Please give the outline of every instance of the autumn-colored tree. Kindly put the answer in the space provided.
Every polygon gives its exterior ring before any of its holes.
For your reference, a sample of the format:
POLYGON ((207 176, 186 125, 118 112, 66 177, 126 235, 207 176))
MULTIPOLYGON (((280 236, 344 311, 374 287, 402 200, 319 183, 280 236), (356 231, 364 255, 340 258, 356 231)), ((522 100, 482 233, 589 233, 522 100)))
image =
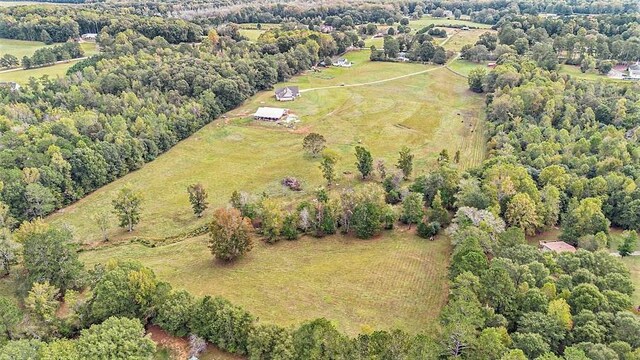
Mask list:
POLYGON ((209 247, 213 255, 217 258, 226 261, 231 261, 251 250, 252 246, 252 241, 250 235, 251 225, 248 219, 242 216, 240 212, 236 209, 228 209, 220 208, 215 211, 209 229, 210 236, 209 247))
POLYGON ((508 204, 505 215, 505 219, 508 225, 521 228, 527 235, 533 235, 539 225, 539 218, 537 214, 535 204, 531 199, 527 193, 516 193, 508 204))

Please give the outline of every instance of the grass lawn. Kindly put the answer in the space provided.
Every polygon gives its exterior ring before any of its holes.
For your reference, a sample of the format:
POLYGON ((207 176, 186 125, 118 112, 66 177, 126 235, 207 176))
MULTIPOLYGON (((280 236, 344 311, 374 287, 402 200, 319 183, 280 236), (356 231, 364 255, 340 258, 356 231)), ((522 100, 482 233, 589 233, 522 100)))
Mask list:
POLYGON ((17 57, 20 62, 23 56, 32 56, 35 51, 40 48, 54 46, 52 45, 45 45, 45 43, 36 41, 29 41, 9 39, 0 38, 0 55, 9 54, 13 55, 17 57))
POLYGON ((250 41, 255 42, 257 41, 260 35, 266 31, 267 30, 250 29, 246 29, 242 28, 239 30, 241 35, 247 37, 250 41))
POLYGON ((640 306, 640 256, 632 256, 623 258, 623 262, 628 266, 631 272, 631 279, 635 286, 635 292, 632 298, 633 306, 640 306))
POLYGON ((468 76, 471 70, 480 67, 482 67, 489 71, 492 69, 486 67, 486 63, 477 63, 469 61, 462 59, 456 59, 455 61, 451 62, 448 66, 453 70, 463 75, 468 76))
POLYGON ((436 18, 426 15, 421 18, 417 20, 410 20, 409 26, 415 30, 419 30, 424 27, 434 24, 436 26, 445 27, 448 25, 465 25, 471 27, 475 27, 485 29, 491 28, 491 25, 478 23, 468 20, 458 19, 436 18))
POLYGON ((442 236, 435 241, 424 240, 406 232, 404 225, 400 230, 385 232, 383 236, 372 240, 360 240, 337 235, 320 239, 306 237, 294 242, 282 241, 274 245, 267 245, 258 240, 250 253, 233 264, 223 264, 215 261, 206 246, 207 237, 200 237, 161 247, 151 248, 136 244, 88 251, 81 254, 81 259, 89 265, 104 262, 110 259, 136 259, 153 269, 160 278, 197 296, 208 295, 220 295, 234 303, 242 306, 265 322, 296 326, 306 320, 323 317, 335 322, 337 327, 351 335, 361 332, 362 325, 384 330, 398 328, 413 333, 424 331, 435 325, 435 319, 446 302, 447 290, 447 266, 449 254, 449 241, 442 236))
MULTIPOLYGON (((306 92, 294 102, 282 103, 276 102, 271 91, 260 93, 222 119, 208 125, 141 169, 105 186, 76 203, 50 216, 48 220, 59 225, 66 224, 72 227, 80 241, 89 242, 99 240, 99 230, 90 219, 98 210, 110 208, 116 192, 127 183, 144 192, 142 220, 133 235, 154 238, 179 234, 204 223, 208 215, 198 220, 193 216, 185 189, 190 183, 201 182, 207 190, 211 207, 225 206, 233 191, 237 189, 257 194, 265 192, 272 196, 287 195, 288 199, 310 193, 324 182, 316 160, 303 155, 302 138, 311 131, 323 134, 327 140, 327 146, 337 151, 341 157, 337 165, 338 183, 343 186, 355 176, 342 176, 343 171, 355 172, 354 146, 360 144, 370 149, 374 158, 383 158, 391 168, 402 145, 410 146, 415 155, 416 175, 426 172, 436 161, 437 155, 444 147, 452 154, 461 150, 462 166, 478 164, 484 159, 486 142, 483 130, 483 97, 469 92, 466 80, 442 68, 422 74, 368 86, 335 88, 306 92), (289 130, 275 125, 251 120, 251 116, 259 106, 286 106, 302 120, 297 129, 289 130), (295 176, 302 181, 305 190, 294 195, 279 184, 284 176, 295 176)), ((352 68, 332 68, 294 78, 290 83, 305 89, 380 80, 433 68, 424 65, 377 62, 368 62, 369 51, 364 50, 346 55, 356 63, 352 68)), ((132 235, 114 227, 110 234, 115 239, 127 238, 132 235)))
MULTIPOLYGON (((66 75, 66 71, 78 61, 76 60, 70 60, 69 62, 56 64, 49 66, 24 70, 22 69, 10 72, 0 73, 0 81, 11 81, 23 84, 27 83, 31 77, 38 78, 47 75, 52 78, 63 77, 66 75)), ((97 54, 99 52, 95 43, 86 42, 81 44, 81 46, 85 53, 85 56, 89 56, 97 54)))
POLYGON ((579 66, 569 65, 560 65, 558 72, 561 74, 566 74, 570 75, 575 78, 594 81, 601 80, 611 81, 623 83, 628 82, 628 81, 617 79, 612 79, 604 75, 602 75, 596 72, 590 71, 586 73, 582 73, 579 66))
POLYGON ((456 29, 454 34, 450 38, 443 46, 447 50, 456 52, 460 52, 464 45, 474 45, 478 40, 481 35, 487 32, 497 34, 497 32, 493 30, 482 29, 462 30, 458 30, 456 29))
POLYGON ((382 37, 373 38, 370 36, 366 39, 365 40, 365 47, 369 48, 373 45, 378 49, 383 49, 384 45, 384 38, 382 37))

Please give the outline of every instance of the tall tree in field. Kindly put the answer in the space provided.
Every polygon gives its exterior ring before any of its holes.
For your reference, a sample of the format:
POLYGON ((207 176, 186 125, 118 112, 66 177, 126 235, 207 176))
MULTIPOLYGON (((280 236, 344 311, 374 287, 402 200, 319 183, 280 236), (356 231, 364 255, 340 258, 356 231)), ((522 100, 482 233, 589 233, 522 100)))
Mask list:
POLYGON ((323 173, 323 177, 327 180, 328 185, 332 185, 335 180, 335 165, 337 162, 337 154, 331 151, 324 151, 323 153, 322 160, 320 164, 320 169, 323 173))
POLYGON ((355 148, 357 161, 356 165, 358 169, 362 176, 363 181, 371 174, 373 170, 373 159, 371 153, 365 148, 361 146, 356 146, 355 148))
POLYGON ((100 229, 103 239, 103 241, 108 241, 108 231, 111 225, 111 214, 107 211, 103 210, 95 214, 92 219, 100 229))
POLYGON ((398 168, 402 171, 404 179, 408 180, 412 172, 413 168, 413 160, 414 156, 411 152, 409 148, 404 146, 399 153, 399 159, 397 165, 398 168))
POLYGON ((475 92, 479 93, 483 92, 483 82, 485 77, 487 73, 484 68, 480 67, 481 68, 475 68, 470 71, 468 78, 468 84, 470 89, 475 92))
POLYGON ((250 235, 251 225, 248 219, 243 217, 237 209, 226 209, 222 208, 216 210, 211 223, 209 232, 210 234, 209 247, 213 255, 217 258, 226 261, 231 261, 251 250, 252 246, 252 241, 250 235))
POLYGON ((135 225, 139 223, 140 219, 141 204, 143 199, 141 193, 133 190, 127 186, 120 190, 116 198, 112 202, 114 208, 114 212, 118 217, 120 222, 120 226, 127 229, 130 233, 133 231, 135 225))
POLYGON ((410 229, 412 224, 416 224, 422 221, 424 215, 423 202, 423 195, 415 192, 410 192, 404 199, 402 203, 402 221, 408 224, 410 229))
POLYGON ((638 234, 634 231, 624 231, 622 238, 623 243, 619 245, 618 250, 620 256, 624 257, 630 255, 634 250, 637 244, 638 240, 638 234))
POLYGON ((203 212, 207 209, 208 205, 207 199, 207 195, 206 191, 201 183, 197 183, 189 186, 187 189, 189 196, 189 200, 191 204, 194 213, 197 217, 201 217, 203 212))
POLYGON ((315 133, 309 133, 303 140, 303 149, 313 157, 317 157, 325 148, 326 140, 322 135, 315 133))

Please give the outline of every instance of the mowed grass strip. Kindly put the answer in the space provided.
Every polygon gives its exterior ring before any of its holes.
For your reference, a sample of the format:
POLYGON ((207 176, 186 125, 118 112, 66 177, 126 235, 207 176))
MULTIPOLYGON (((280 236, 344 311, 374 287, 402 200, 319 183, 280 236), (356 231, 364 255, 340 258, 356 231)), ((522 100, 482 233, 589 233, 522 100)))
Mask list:
POLYGON ((8 39, 0 38, 0 56, 6 54, 10 54, 16 56, 20 62, 24 56, 32 56, 35 51, 40 48, 54 46, 52 45, 47 45, 43 42, 8 39))
POLYGON ((419 30, 424 27, 428 26, 432 24, 436 26, 459 25, 464 26, 475 27, 485 29, 491 28, 491 25, 486 24, 478 23, 468 20, 448 18, 436 18, 426 15, 421 18, 416 20, 410 20, 409 26, 415 30, 419 30))
POLYGON ((363 325, 383 330, 397 328, 413 333, 431 330, 442 306, 446 303, 449 242, 445 237, 430 242, 405 232, 403 228, 371 240, 359 240, 338 235, 319 239, 306 237, 296 241, 282 241, 274 245, 267 245, 258 240, 253 250, 233 264, 216 262, 206 246, 207 237, 201 237, 162 247, 151 248, 136 244, 83 252, 80 258, 88 265, 105 262, 111 259, 131 259, 140 261, 154 270, 159 278, 195 295, 219 295, 245 308, 265 322, 295 327, 305 320, 323 317, 335 322, 339 329, 351 335, 361 332, 363 325))
MULTIPOLYGON (((316 188, 324 184, 317 159, 310 159, 303 153, 302 140, 308 132, 319 132, 327 138, 327 146, 337 151, 341 157, 337 165, 338 183, 342 186, 356 177, 342 175, 345 171, 356 173, 354 147, 360 145, 368 147, 375 158, 385 158, 389 169, 396 163, 398 150, 403 146, 409 146, 416 156, 416 175, 426 172, 435 164, 438 152, 446 148, 452 156, 457 150, 461 151, 463 167, 478 164, 484 157, 485 138, 482 129, 483 97, 470 92, 465 79, 443 68, 426 73, 368 86, 338 88, 310 91, 295 101, 283 103, 275 101, 272 91, 260 93, 222 119, 208 125, 141 169, 107 185, 74 204, 49 217, 49 221, 59 225, 66 224, 73 228, 79 241, 91 242, 100 240, 100 231, 91 219, 98 211, 110 208, 118 190, 128 183, 144 194, 141 222, 132 235, 113 226, 109 234, 115 240, 135 236, 159 238, 180 234, 205 223, 206 219, 197 219, 190 209, 186 187, 200 181, 208 191, 211 208, 225 206, 234 190, 241 190, 257 194, 264 192, 272 196, 286 196, 287 201, 313 193, 316 188), (259 106, 287 107, 302 119, 296 130, 285 129, 274 124, 252 121, 251 116, 259 106), (295 176, 302 181, 304 190, 298 193, 288 192, 279 183, 285 176, 295 176)), ((428 69, 425 65, 371 62, 366 60, 367 50, 349 55, 357 63, 352 69, 333 68, 317 73, 313 72, 293 79, 289 84, 299 85, 302 89, 379 80, 428 69)))

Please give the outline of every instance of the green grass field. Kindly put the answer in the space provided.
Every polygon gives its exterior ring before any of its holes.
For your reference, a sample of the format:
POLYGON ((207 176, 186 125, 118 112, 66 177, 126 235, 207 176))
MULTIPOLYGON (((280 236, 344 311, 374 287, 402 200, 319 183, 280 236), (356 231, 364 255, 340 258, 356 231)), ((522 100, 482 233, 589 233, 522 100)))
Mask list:
POLYGON ((206 246, 207 237, 196 238, 163 247, 151 248, 136 244, 89 251, 81 254, 81 259, 89 265, 114 259, 136 259, 153 269, 160 278, 195 295, 220 295, 234 303, 242 306, 265 322, 294 326, 305 320, 323 317, 335 322, 339 329, 355 336, 365 326, 381 329, 399 328, 412 333, 424 331, 435 325, 434 321, 446 300, 447 270, 449 243, 445 237, 429 242, 405 231, 405 227, 372 240, 361 240, 336 236, 319 239, 306 237, 294 242, 282 241, 274 245, 267 245, 257 239, 253 250, 234 264, 226 264, 215 261, 206 246))
POLYGON ((36 41, 26 41, 22 40, 6 39, 0 38, 0 55, 9 54, 13 55, 17 57, 19 61, 25 56, 31 56, 37 49, 54 45, 45 45, 45 43, 36 41))
MULTIPOLYGON (((70 60, 69 62, 56 64, 49 66, 25 70, 21 69, 8 72, 0 73, 0 81, 11 81, 23 84, 27 83, 31 77, 38 78, 46 75, 51 78, 64 77, 68 69, 75 64, 76 60, 70 60)), ((90 56, 98 53, 99 52, 95 43, 86 42, 81 44, 86 56, 90 56)))
POLYGON ((462 59, 456 59, 455 61, 451 62, 448 66, 453 70, 467 77, 470 71, 478 67, 483 67, 488 71, 492 70, 486 66, 486 63, 476 63, 462 59))
POLYGON ((623 258, 623 262, 628 266, 631 272, 631 278, 635 286, 635 292, 633 298, 632 296, 632 301, 634 306, 640 306, 640 256, 634 256, 632 257, 627 257, 623 258))
POLYGON ((428 15, 427 15, 417 20, 410 20, 409 26, 415 30, 418 30, 429 25, 433 24, 437 26, 443 27, 447 25, 465 25, 471 27, 475 27, 485 29, 491 28, 491 25, 483 24, 461 19, 457 20, 452 18, 451 19, 443 18, 434 18, 428 15))
POLYGON ((560 65, 558 72, 561 74, 566 74, 570 75, 575 78, 580 79, 593 81, 602 80, 611 81, 621 83, 634 83, 619 79, 613 79, 595 72, 591 71, 584 73, 581 72, 579 66, 567 65, 560 65))
MULTIPOLYGON (((115 240, 135 236, 159 238, 178 234, 205 223, 208 212, 203 219, 195 219, 189 206, 186 188, 190 183, 201 182, 208 191, 211 207, 225 206, 233 190, 242 190, 257 194, 265 192, 273 196, 285 195, 289 198, 304 196, 324 184, 317 161, 303 155, 302 140, 308 132, 319 132, 327 138, 327 145, 341 154, 336 173, 355 172, 354 146, 360 144, 368 147, 375 158, 384 158, 390 168, 396 161, 398 152, 403 145, 409 146, 416 155, 416 175, 426 172, 434 164, 438 153, 445 147, 452 154, 461 149, 462 167, 477 164, 484 159, 486 141, 483 134, 483 97, 469 92, 466 80, 443 68, 422 74, 368 86, 340 87, 342 83, 351 84, 390 78, 434 68, 418 64, 368 62, 369 51, 351 52, 347 57, 356 62, 353 68, 332 68, 294 78, 290 83, 304 89, 339 85, 335 88, 306 92, 294 102, 276 103, 272 91, 260 93, 222 119, 208 125, 141 169, 105 186, 76 203, 52 215, 48 220, 59 225, 66 224, 74 228, 78 241, 89 242, 99 240, 99 229, 89 220, 99 209, 108 209, 117 191, 128 183, 144 192, 142 221, 132 235, 114 227, 110 233, 115 240), (284 129, 273 124, 253 121, 251 116, 259 106, 285 106, 300 117, 301 121, 296 130, 284 129), (293 175, 302 181, 305 190, 294 195, 280 185, 281 178, 293 175)), ((337 181, 341 185, 355 181, 352 176, 340 175, 337 181)))
POLYGON ((258 40, 259 36, 265 32, 267 30, 249 29, 240 29, 240 34, 243 36, 247 37, 249 40, 254 42, 258 40))
POLYGON ((487 32, 497 34, 497 32, 493 30, 480 29, 464 30, 460 30, 456 29, 454 34, 444 43, 443 47, 447 50, 456 52, 460 52, 464 45, 473 45, 477 42, 479 37, 483 34, 487 32))

